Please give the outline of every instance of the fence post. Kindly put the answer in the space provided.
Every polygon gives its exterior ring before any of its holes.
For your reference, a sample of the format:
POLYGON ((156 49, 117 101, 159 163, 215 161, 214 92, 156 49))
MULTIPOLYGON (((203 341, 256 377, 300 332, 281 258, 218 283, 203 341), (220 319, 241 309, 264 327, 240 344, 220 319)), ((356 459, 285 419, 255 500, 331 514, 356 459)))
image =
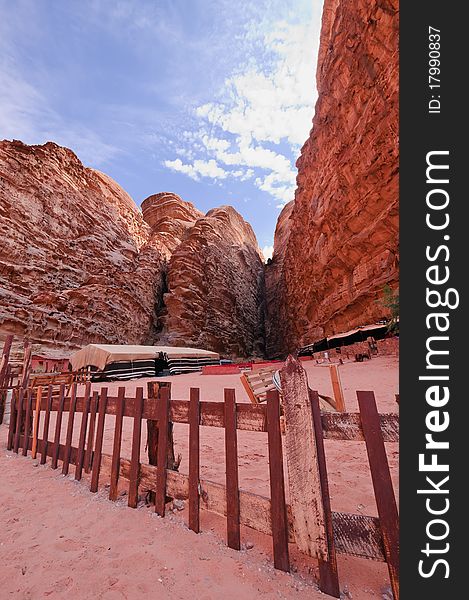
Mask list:
MULTIPOLYGON (((147 419, 147 441, 148 461, 150 465, 156 466, 158 462, 158 445, 159 433, 157 420, 147 419)), ((167 469, 178 471, 180 459, 175 459, 173 433, 173 423, 169 421, 168 428, 167 461, 167 469)), ((167 388, 169 392, 169 398, 171 398, 171 382, 158 382, 152 381, 147 383, 148 399, 157 402, 158 394, 160 389, 167 388)), ((150 492, 150 501, 155 503, 155 492, 150 492)))
POLYGON ((323 435, 319 397, 318 392, 309 390, 309 394, 314 427, 315 431, 317 453, 323 506, 325 527, 328 547, 328 560, 319 559, 320 588, 323 592, 336 598, 340 598, 340 591, 334 538, 331 506, 327 473, 327 469, 323 435))
POLYGON ((315 431, 309 396, 307 376, 299 361, 289 356, 280 374, 286 430, 285 435, 285 448, 293 523, 296 543, 299 549, 311 556, 326 561, 329 557, 318 461, 315 431))
POLYGON ((14 335, 8 335, 5 340, 4 344, 1 358, 0 363, 0 425, 3 421, 3 418, 7 391, 2 389, 8 387, 8 382, 9 362, 9 358, 11 347, 13 340, 14 335))
POLYGON ((399 600, 399 519, 389 467, 380 424, 380 420, 373 391, 357 391, 361 423, 365 440, 378 512, 384 547, 384 551, 389 572, 392 589, 395 600, 399 600))
POLYGON ((338 365, 330 365, 329 367, 331 379, 333 390, 333 394, 335 401, 335 407, 338 412, 345 412, 345 402, 339 372, 338 365))

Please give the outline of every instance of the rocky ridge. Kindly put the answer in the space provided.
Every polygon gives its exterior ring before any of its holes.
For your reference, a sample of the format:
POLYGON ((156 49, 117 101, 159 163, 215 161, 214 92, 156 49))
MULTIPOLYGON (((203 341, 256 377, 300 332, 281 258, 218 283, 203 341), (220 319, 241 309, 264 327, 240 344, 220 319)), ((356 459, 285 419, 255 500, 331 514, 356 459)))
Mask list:
MULTIPOLYGON (((182 320, 173 318, 164 304, 165 293, 174 300, 174 293, 168 286, 170 281, 180 281, 182 276, 191 277, 187 260, 180 255, 167 275, 171 257, 179 246, 187 249, 186 237, 193 241, 202 228, 208 240, 220 234, 209 231, 211 224, 219 230, 222 220, 227 239, 242 246, 240 252, 255 263, 254 267, 240 260, 229 286, 241 315, 232 331, 233 341, 225 326, 231 316, 218 309, 205 324, 212 333, 199 339, 205 348, 235 347, 249 353, 253 347, 251 328, 259 327, 252 319, 252 293, 244 304, 245 288, 237 289, 235 281, 240 278, 255 289, 263 279, 262 264, 254 235, 235 210, 227 207, 219 211, 230 215, 229 219, 206 217, 191 204, 170 193, 155 194, 142 203, 143 214, 124 190, 108 176, 83 166, 74 153, 51 142, 40 146, 29 146, 18 141, 2 141, 0 147, 0 331, 13 333, 40 345, 75 347, 91 342, 112 343, 154 343, 164 336, 172 335, 174 344, 184 345, 193 340, 180 335, 182 320), (240 226, 241 232, 229 230, 240 226)), ((205 285, 217 292, 224 303, 223 289, 217 286, 216 269, 205 275, 205 285)), ((194 277, 199 277, 201 268, 194 258, 194 277)), ((204 302, 216 302, 216 293, 211 293, 204 302)), ((212 260, 224 260, 219 252, 212 260)), ((206 260, 207 248, 201 256, 206 260)), ((217 268, 223 270, 223 262, 217 268)))
POLYGON ((285 231, 276 237, 273 260, 266 273, 267 288, 281 293, 268 293, 267 345, 272 353, 284 353, 328 335, 346 330, 357 325, 369 323, 383 316, 383 308, 377 301, 386 283, 395 288, 398 282, 398 0, 388 0, 372 3, 361 0, 325 0, 317 74, 318 96, 312 130, 297 162, 298 172, 295 198, 286 224, 282 223, 286 215, 280 216, 279 224, 285 231))

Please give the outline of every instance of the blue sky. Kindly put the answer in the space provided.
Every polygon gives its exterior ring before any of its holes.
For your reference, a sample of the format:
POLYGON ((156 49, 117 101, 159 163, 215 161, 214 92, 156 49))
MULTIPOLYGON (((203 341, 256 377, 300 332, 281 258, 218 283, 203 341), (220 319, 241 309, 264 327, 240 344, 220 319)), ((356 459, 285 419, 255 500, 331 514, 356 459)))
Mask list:
POLYGON ((321 0, 265 0, 232 2, 227 0, 0 0, 0 139, 18 139, 35 145, 50 140, 73 149, 85 165, 97 168, 112 176, 140 204, 149 194, 172 190, 204 211, 222 204, 232 204, 253 226, 261 248, 272 246, 275 224, 281 207, 294 196, 296 171, 294 163, 310 130, 316 98, 315 73, 322 6, 321 0))

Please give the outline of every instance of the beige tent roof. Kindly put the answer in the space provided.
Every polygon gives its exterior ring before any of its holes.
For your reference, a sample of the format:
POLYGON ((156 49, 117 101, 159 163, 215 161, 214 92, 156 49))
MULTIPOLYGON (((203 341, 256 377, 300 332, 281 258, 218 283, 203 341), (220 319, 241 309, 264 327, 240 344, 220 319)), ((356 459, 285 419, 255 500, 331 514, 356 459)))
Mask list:
POLYGON ((103 370, 107 364, 118 361, 140 360, 156 358, 161 352, 169 359, 206 357, 218 360, 219 354, 201 349, 180 347, 160 346, 126 345, 111 345, 89 344, 71 356, 70 361, 73 370, 76 371, 89 365, 97 367, 99 370, 103 370))
POLYGON ((373 324, 364 326, 360 326, 346 332, 327 337, 327 340, 330 341, 336 339, 347 337, 361 331, 363 332, 376 330, 381 328, 386 327, 386 323, 381 324, 379 323, 377 324, 373 324))

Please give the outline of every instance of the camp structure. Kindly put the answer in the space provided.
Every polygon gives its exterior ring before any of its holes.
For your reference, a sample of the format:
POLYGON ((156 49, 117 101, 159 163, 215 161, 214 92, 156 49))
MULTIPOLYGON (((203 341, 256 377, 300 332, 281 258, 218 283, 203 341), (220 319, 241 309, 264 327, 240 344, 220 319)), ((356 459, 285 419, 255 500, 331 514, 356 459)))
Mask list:
POLYGON ((330 336, 319 340, 303 347, 298 350, 298 356, 304 356, 311 355, 315 352, 319 352, 338 347, 349 345, 358 342, 366 340, 368 336, 372 336, 375 340, 384 338, 388 332, 388 324, 385 322, 379 322, 379 323, 361 326, 355 328, 348 331, 330 336))
POLYGON ((181 347, 130 345, 113 345, 89 344, 71 356, 70 361, 73 372, 89 370, 93 380, 122 380, 140 377, 152 377, 168 371, 171 375, 201 370, 204 365, 220 364, 219 354, 201 349, 181 347))

